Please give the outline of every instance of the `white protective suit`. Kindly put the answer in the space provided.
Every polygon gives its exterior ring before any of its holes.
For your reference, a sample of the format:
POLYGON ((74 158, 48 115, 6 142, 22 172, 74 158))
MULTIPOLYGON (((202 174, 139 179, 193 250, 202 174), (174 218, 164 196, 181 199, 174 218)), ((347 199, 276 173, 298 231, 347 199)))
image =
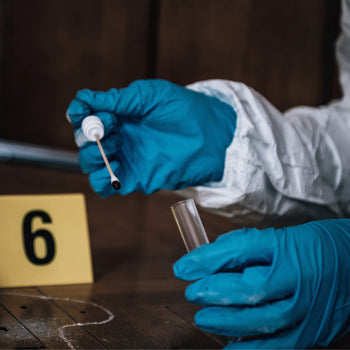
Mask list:
POLYGON ((204 81, 190 85, 189 88, 214 96, 231 105, 237 113, 237 126, 234 138, 226 153, 224 174, 221 181, 202 186, 189 188, 177 192, 187 197, 193 197, 202 208, 231 219, 250 216, 249 224, 256 224, 251 218, 268 217, 289 216, 300 221, 324 218, 350 216, 350 0, 343 0, 341 21, 342 33, 337 43, 337 57, 343 94, 342 99, 318 108, 302 107, 294 108, 282 114, 263 97, 252 89, 241 83, 219 80, 204 81))

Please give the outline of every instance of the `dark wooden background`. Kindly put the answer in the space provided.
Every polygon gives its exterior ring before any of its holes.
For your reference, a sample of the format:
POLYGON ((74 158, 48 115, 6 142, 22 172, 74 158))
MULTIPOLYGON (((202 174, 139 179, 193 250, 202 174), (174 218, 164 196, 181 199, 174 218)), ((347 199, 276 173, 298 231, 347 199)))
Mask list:
POLYGON ((101 90, 124 87, 135 79, 152 78, 165 78, 181 85, 204 79, 219 78, 241 81, 253 87, 264 95, 281 110, 297 105, 318 105, 338 94, 333 54, 334 44, 338 29, 339 2, 335 0, 296 0, 290 1, 268 0, 53 0, 0 0, 1 27, 0 32, 0 94, 1 120, 0 137, 15 140, 71 149, 75 149, 71 128, 65 117, 65 110, 78 89, 86 88, 101 90))

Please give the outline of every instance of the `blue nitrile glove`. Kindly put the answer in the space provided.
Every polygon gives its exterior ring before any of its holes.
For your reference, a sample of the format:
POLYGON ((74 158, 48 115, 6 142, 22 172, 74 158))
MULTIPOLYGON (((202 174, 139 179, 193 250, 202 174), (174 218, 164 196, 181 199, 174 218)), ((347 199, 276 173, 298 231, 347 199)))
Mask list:
POLYGON ((195 323, 205 331, 233 337, 243 337, 242 341, 229 343, 226 349, 265 348, 305 348, 325 346, 350 330, 350 220, 339 219, 310 222, 299 226, 268 230, 246 229, 231 232, 218 238, 214 243, 201 246, 183 257, 173 266, 176 277, 185 280, 198 280, 187 287, 186 298, 191 302, 206 306, 195 315, 195 323))
POLYGON ((102 144, 109 159, 113 170, 120 180, 122 188, 117 193, 124 194, 140 190, 149 193, 162 189, 178 189, 220 180, 223 174, 226 149, 233 139, 236 123, 236 113, 230 106, 217 99, 162 80, 144 80, 134 82, 126 88, 118 90, 112 89, 107 92, 95 92, 88 90, 79 91, 67 110, 67 116, 75 127, 77 143, 82 147, 80 153, 80 163, 83 171, 90 174, 90 182, 95 191, 104 197, 116 193, 111 187, 110 178, 96 144, 92 142, 82 142, 80 127, 83 119, 90 114, 99 116, 105 127, 105 136, 102 140, 102 144))

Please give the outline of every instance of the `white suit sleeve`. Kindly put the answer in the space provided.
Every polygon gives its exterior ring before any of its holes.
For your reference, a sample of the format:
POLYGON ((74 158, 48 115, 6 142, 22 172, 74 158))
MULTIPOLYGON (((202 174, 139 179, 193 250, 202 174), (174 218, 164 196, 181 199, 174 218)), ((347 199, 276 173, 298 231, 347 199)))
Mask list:
POLYGON ((295 108, 283 114, 275 108, 263 97, 252 89, 241 83, 219 80, 205 81, 190 85, 189 88, 214 96, 231 105, 237 113, 237 126, 234 138, 226 153, 224 174, 221 181, 178 191, 183 195, 193 197, 200 206, 208 210, 230 218, 260 214, 265 217, 285 216, 300 217, 300 221, 307 219, 338 217, 350 215, 350 7, 349 0, 343 0, 342 24, 343 32, 337 43, 337 57, 340 68, 340 79, 343 90, 343 98, 326 106, 317 108, 301 107, 295 108))

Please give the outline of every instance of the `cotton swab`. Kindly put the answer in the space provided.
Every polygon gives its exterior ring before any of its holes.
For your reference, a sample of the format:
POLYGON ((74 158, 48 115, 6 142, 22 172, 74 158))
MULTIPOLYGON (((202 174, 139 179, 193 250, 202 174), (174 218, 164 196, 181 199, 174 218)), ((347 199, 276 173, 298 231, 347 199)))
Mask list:
POLYGON ((119 190, 121 187, 120 181, 119 180, 114 174, 111 168, 108 160, 105 153, 100 141, 100 140, 97 134, 95 134, 95 138, 101 154, 102 156, 109 173, 111 178, 111 183, 112 187, 116 190, 119 190))
POLYGON ((83 132, 87 138, 91 141, 96 141, 97 144, 105 164, 108 171, 110 175, 112 187, 116 190, 120 190, 121 186, 119 179, 114 174, 112 170, 103 148, 100 141, 104 135, 104 127, 102 121, 96 116, 92 115, 85 118, 82 123, 82 128, 83 132))

